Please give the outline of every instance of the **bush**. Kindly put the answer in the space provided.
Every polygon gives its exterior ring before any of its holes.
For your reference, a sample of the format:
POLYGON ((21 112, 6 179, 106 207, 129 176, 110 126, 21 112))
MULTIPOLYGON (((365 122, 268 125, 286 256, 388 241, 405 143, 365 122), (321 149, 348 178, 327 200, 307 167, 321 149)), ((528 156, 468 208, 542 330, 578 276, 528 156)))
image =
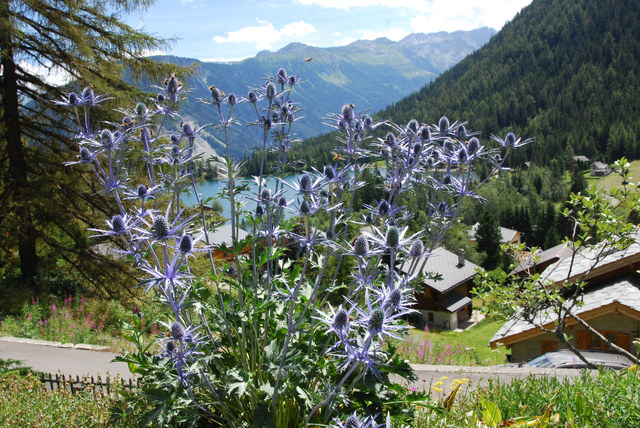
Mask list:
POLYGON ((217 170, 228 182, 221 195, 202 197, 194 186, 194 142, 203 129, 184 122, 178 131, 162 131, 167 118, 177 118, 176 106, 186 91, 173 75, 148 107, 141 102, 133 109, 122 109, 123 120, 112 129, 93 130, 90 113, 105 97, 87 88, 80 94, 70 93, 59 102, 75 110, 74 118, 84 118, 78 137, 78 163, 95 173, 115 211, 102 228, 92 229, 97 236, 118 241, 142 274, 141 284, 168 307, 159 355, 150 354, 137 320, 126 334, 136 345, 136 350, 121 359, 143 377, 142 396, 152 409, 142 414, 134 398, 129 401, 144 423, 195 425, 201 423, 240 426, 300 426, 311 422, 326 424, 345 417, 370 419, 388 413, 405 417, 412 411, 407 402, 416 398, 388 380, 392 373, 411 380, 415 377, 408 364, 380 345, 388 337, 399 338, 406 327, 401 318, 412 312, 413 290, 422 261, 434 249, 456 218, 462 199, 476 195, 470 172, 476 164, 487 163, 495 171, 502 169, 504 153, 525 143, 510 133, 504 140, 497 137, 498 149, 487 148, 463 125, 443 117, 437 125, 424 125, 412 120, 404 126, 381 123, 347 105, 327 119, 340 135, 334 164, 302 174, 292 186, 280 179, 287 170, 287 151, 296 140, 292 131, 301 111, 291 95, 302 79, 283 70, 243 98, 211 86, 211 98, 204 101, 218 120, 212 130, 221 136, 227 155, 218 157, 217 170), (239 176, 240 166, 229 154, 228 129, 237 124, 231 113, 244 104, 258 114, 252 125, 264 129, 258 191, 248 196, 250 208, 236 203, 247 187, 239 176), (230 240, 212 245, 204 213, 186 217, 181 209, 181 192, 191 187, 200 207, 221 196, 230 199, 230 240), (364 217, 356 212, 356 195, 367 160, 385 165, 380 200, 369 203, 364 217), (428 189, 431 201, 421 209, 427 213, 419 233, 407 236, 412 210, 400 205, 400 195, 415 188, 428 189), (210 262, 210 274, 195 279, 188 261, 204 252, 210 262), (372 130, 388 125, 386 138, 372 139, 372 130), (337 282, 345 265, 354 266, 345 281, 337 282), (266 151, 275 151, 276 165, 266 164, 266 151), (246 223, 250 233, 244 239, 237 225, 246 223), (314 228, 318 215, 328 224, 321 230, 314 228), (295 198, 283 196, 285 184, 297 194, 295 198), (296 221, 285 220, 285 210, 293 211, 296 221), (334 307, 326 302, 342 295, 334 307))

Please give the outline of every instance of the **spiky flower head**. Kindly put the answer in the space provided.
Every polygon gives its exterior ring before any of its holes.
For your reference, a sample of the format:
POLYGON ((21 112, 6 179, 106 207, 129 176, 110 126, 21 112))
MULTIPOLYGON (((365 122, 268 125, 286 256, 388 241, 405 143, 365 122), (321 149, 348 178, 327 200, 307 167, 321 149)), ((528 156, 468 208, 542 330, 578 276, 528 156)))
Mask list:
POLYGON ((82 94, 82 98, 85 100, 89 100, 94 98, 94 93, 92 88, 88 86, 84 88, 82 94))
POLYGON ((505 146, 509 147, 514 145, 516 141, 516 137, 514 133, 510 132, 506 135, 506 136, 504 140, 505 144, 505 146))
POLYGON ((164 103, 166 99, 165 95, 161 93, 158 93, 156 97, 156 101, 160 103, 164 103))
POLYGON ((138 117, 142 117, 146 115, 148 111, 147 106, 143 103, 141 102, 137 104, 135 110, 136 114, 138 117))
POLYGON ((349 416, 348 416, 344 423, 343 427, 346 428, 359 428, 361 427, 360 422, 356 415, 351 415, 349 416))
POLYGON ((285 69, 284 68, 280 68, 277 73, 277 78, 279 83, 283 85, 287 82, 287 73, 285 69))
POLYGON ((193 247, 193 243, 192 239, 190 235, 185 234, 182 237, 179 244, 179 248, 182 253, 190 253, 193 247))
POLYGON ((395 248, 399 243, 400 236, 400 232, 396 226, 390 226, 386 234, 386 245, 391 248, 395 248))
POLYGON ((356 256, 362 256, 366 255, 369 251, 369 244, 368 239, 363 235, 359 235, 355 240, 353 246, 353 251, 356 256))
POLYGON ((431 139, 431 132, 430 128, 426 126, 422 126, 418 131, 418 134, 423 141, 430 141, 431 139))
POLYGON ((185 336, 186 331, 184 327, 180 322, 176 321, 171 324, 170 329, 171 337, 175 340, 182 340, 185 336))
POLYGON ((403 296, 402 291, 398 288, 394 288, 396 289, 391 290, 387 296, 385 303, 385 306, 390 306, 394 308, 398 308, 400 305, 402 301, 403 296))
POLYGON ((334 317, 333 324, 334 329, 335 329, 339 331, 344 330, 347 326, 349 321, 349 317, 348 313, 344 308, 340 308, 336 313, 334 317))
POLYGON ((303 200, 300 205, 299 209, 301 214, 306 215, 310 214, 311 210, 311 207, 309 203, 305 200, 303 200))
POLYGON ((466 127, 463 125, 461 125, 457 127, 456 131, 456 135, 458 139, 462 140, 466 138, 468 134, 467 131, 466 127))
POLYGON ((384 141, 390 146, 395 146, 396 142, 396 138, 394 134, 392 132, 388 132, 385 137, 385 139, 384 141))
POLYGON ((440 118, 438 126, 439 131, 441 134, 445 134, 449 132, 450 128, 450 124, 449 119, 445 116, 444 116, 440 118))
POLYGON ((213 85, 209 88, 210 90, 212 102, 216 105, 218 105, 222 102, 223 98, 223 95, 221 91, 214 85, 213 85))
POLYGON ((335 177, 335 171, 333 167, 329 165, 326 165, 324 168, 324 174, 328 181, 329 180, 333 180, 335 177))
POLYGON ((406 128, 414 133, 417 133, 419 128, 419 124, 417 120, 413 119, 411 119, 408 123, 406 128))
POLYGON ((385 319, 385 315, 383 310, 379 308, 375 308, 371 313, 368 322, 368 327, 369 331, 373 334, 377 334, 381 331, 384 324, 385 319))
POLYGON ((169 95, 173 98, 175 99, 176 96, 181 85, 177 78, 176 78, 174 74, 172 74, 170 78, 166 80, 166 90, 169 95))
POLYGON ((264 210, 261 205, 257 205, 255 213, 256 217, 260 217, 264 214, 264 210))
POLYGON ((89 149, 85 147, 81 147, 79 152, 79 156, 81 160, 87 162, 91 160, 92 156, 92 155, 89 149))
POLYGON ((227 98, 228 103, 232 106, 236 104, 237 102, 237 97, 234 93, 230 93, 227 98))
POLYGON ((170 231, 170 227, 165 217, 161 216, 156 216, 153 221, 153 226, 154 236, 157 238, 162 239, 167 237, 170 231))
POLYGON ((106 129, 104 129, 100 134, 101 141, 102 147, 106 149, 110 149, 113 148, 114 142, 114 138, 113 134, 110 130, 106 129))
POLYGON ((369 129, 372 125, 373 124, 373 120, 371 116, 369 115, 365 115, 363 118, 363 124, 365 128, 365 129, 369 129))
POLYGON ((409 255, 412 257, 418 257, 422 255, 424 251, 424 245, 420 239, 415 239, 412 243, 409 250, 409 255))
POLYGON ((287 206, 288 202, 287 203, 286 197, 283 196, 279 198, 278 202, 278 206, 283 208, 287 206))
POLYGON ((254 104, 257 102, 258 98, 257 94, 253 91, 249 91, 247 97, 248 100, 253 104, 254 104))
POLYGON ((347 104, 342 107, 342 118, 346 121, 344 122, 350 123, 353 121, 354 117, 354 113, 353 108, 354 108, 353 104, 347 104))
POLYGON ((476 137, 472 137, 469 141, 467 145, 467 152, 471 155, 472 155, 479 149, 480 145, 479 139, 476 137))
POLYGON ((137 194, 140 199, 144 199, 147 195, 148 191, 148 187, 146 185, 142 184, 139 184, 137 188, 137 194))
POLYGON ((266 202, 271 200, 271 191, 269 188, 265 188, 261 190, 260 198, 261 200, 266 202))
POLYGON ((271 100, 275 97, 276 93, 276 88, 274 83, 272 82, 268 82, 266 85, 265 92, 265 96, 270 100, 271 100))
POLYGON ((378 205, 378 214, 382 216, 383 216, 389 213, 390 206, 386 199, 382 199, 378 205))
POLYGON ((112 230, 116 233, 120 233, 124 231, 125 229, 125 222, 122 216, 118 214, 119 215, 114 215, 111 220, 112 228, 112 230))
POLYGON ((307 192, 311 191, 313 183, 313 179, 312 178, 309 174, 305 173, 300 177, 299 182, 299 187, 300 191, 307 192))
POLYGON ((68 104, 72 106, 76 106, 79 104, 79 100, 78 96, 75 92, 71 92, 68 96, 68 104))

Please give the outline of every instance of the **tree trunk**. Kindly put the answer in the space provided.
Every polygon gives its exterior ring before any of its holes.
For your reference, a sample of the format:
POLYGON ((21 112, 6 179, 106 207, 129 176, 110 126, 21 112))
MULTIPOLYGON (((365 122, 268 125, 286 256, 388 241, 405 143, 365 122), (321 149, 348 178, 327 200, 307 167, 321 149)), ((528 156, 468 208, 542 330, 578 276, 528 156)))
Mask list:
POLYGON ((2 83, 2 104, 4 132, 2 138, 6 141, 9 166, 5 184, 12 191, 15 208, 15 231, 19 244, 19 255, 22 278, 30 278, 35 276, 38 270, 38 257, 36 251, 36 231, 34 227, 30 207, 29 188, 25 158, 25 151, 22 143, 19 116, 18 87, 16 68, 14 61, 11 34, 9 30, 11 26, 9 15, 8 2, 0 1, 0 43, 1 51, 0 58, 3 70, 2 83))

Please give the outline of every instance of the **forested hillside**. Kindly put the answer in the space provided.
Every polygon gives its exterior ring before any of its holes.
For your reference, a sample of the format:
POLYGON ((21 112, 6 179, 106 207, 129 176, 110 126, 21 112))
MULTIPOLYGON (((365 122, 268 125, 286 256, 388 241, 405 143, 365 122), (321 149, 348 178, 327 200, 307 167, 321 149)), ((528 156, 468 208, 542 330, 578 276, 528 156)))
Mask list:
MULTIPOLYGON (((512 159, 515 165, 528 161, 564 169, 562 154, 587 156, 592 160, 611 162, 623 155, 633 159, 640 157, 640 60, 640 9, 636 0, 577 0, 534 0, 482 48, 467 57, 421 90, 379 112, 378 116, 402 124, 414 117, 425 123, 434 123, 444 114, 454 120, 467 120, 471 129, 482 130, 484 138, 510 130, 536 141, 512 159)), ((292 154, 303 159, 318 159, 324 152, 326 161, 334 142, 327 135, 305 142, 304 150, 292 154)))

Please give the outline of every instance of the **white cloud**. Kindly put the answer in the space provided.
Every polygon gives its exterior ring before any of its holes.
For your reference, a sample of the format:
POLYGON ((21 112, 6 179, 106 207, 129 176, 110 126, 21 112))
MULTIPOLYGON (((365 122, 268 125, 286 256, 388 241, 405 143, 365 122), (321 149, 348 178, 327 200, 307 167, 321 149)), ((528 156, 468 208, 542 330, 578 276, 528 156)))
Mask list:
POLYGON ((398 28, 386 30, 381 31, 367 30, 363 30, 359 32, 360 36, 359 39, 368 40, 373 40, 378 38, 385 37, 393 41, 398 41, 410 34, 410 31, 398 28))
POLYGON ((29 73, 37 76, 48 84, 55 86, 61 86, 72 80, 72 76, 60 67, 46 67, 42 65, 29 62, 23 60, 19 62, 20 66, 29 73))
POLYGON ((227 32, 225 36, 215 36, 211 39, 218 43, 252 43, 258 49, 270 49, 272 44, 284 39, 292 37, 301 38, 318 30, 312 25, 303 21, 298 21, 287 24, 278 31, 270 22, 262 21, 258 21, 258 26, 247 26, 231 32, 227 32))
POLYGON ((300 4, 347 10, 353 8, 376 7, 399 8, 411 10, 419 13, 412 20, 412 27, 414 31, 425 32, 467 30, 484 26, 489 26, 499 31, 506 21, 511 19, 516 13, 529 4, 532 0, 496 0, 480 2, 476 0, 295 0, 300 4))

